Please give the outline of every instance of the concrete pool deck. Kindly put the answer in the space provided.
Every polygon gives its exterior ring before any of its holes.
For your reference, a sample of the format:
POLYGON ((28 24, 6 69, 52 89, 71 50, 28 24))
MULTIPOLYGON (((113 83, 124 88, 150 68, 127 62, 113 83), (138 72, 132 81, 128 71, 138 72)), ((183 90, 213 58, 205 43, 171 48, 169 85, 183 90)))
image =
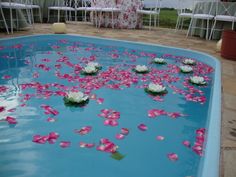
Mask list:
MULTIPOLYGON (((218 52, 217 53, 215 48, 216 44, 216 41, 207 41, 203 39, 196 37, 185 38, 186 31, 180 32, 176 32, 171 29, 161 28, 157 28, 150 31, 146 29, 140 30, 131 30, 109 29, 105 28, 97 29, 89 23, 79 23, 77 24, 67 24, 67 31, 68 33, 84 35, 118 39, 125 40, 150 43, 159 44, 183 48, 195 50, 207 53, 217 58, 221 61, 222 67, 222 126, 221 159, 221 177, 235 177, 236 175, 236 108, 236 62, 228 60, 223 59, 218 52)), ((22 31, 16 32, 12 35, 7 35, 3 33, 0 33, 0 38, 12 37, 25 35, 38 34, 48 34, 52 33, 51 24, 35 24, 35 29, 33 30, 22 31)))

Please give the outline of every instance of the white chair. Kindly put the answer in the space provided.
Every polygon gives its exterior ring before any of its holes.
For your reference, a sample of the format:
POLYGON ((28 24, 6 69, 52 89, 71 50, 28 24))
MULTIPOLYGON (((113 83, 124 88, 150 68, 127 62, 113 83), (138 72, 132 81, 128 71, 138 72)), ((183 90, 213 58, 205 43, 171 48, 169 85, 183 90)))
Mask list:
POLYGON ((52 11, 56 11, 58 12, 57 15, 58 22, 60 22, 60 12, 63 11, 65 12, 65 21, 67 21, 68 20, 68 16, 67 12, 69 12, 69 19, 70 21, 71 19, 71 12, 76 10, 74 9, 76 8, 71 7, 71 3, 72 1, 70 0, 66 1, 64 0, 60 1, 62 0, 57 0, 57 4, 54 6, 52 6, 48 7, 48 23, 50 20, 50 12, 52 11))
POLYGON ((82 12, 82 21, 84 20, 86 23, 87 19, 87 10, 90 6, 91 8, 91 2, 88 0, 75 0, 75 18, 77 22, 77 12, 82 12), (84 12, 84 17, 83 15, 84 12))
POLYGON ((19 22, 17 10, 24 10, 26 11, 27 19, 29 23, 30 24, 34 26, 32 19, 32 13, 31 15, 32 9, 30 6, 27 6, 28 2, 28 0, 21 0, 12 2, 12 0, 8 0, 8 2, 1 2, 2 9, 9 9, 10 11, 10 21, 11 29, 11 33, 13 33, 13 20, 14 22, 13 15, 13 10, 15 10, 16 16, 17 27, 16 27, 18 30, 18 20, 19 22))
POLYGON ((31 15, 32 13, 32 18, 34 21, 34 16, 35 16, 33 12, 33 10, 34 10, 38 11, 38 15, 36 16, 38 16, 41 23, 42 23, 42 18, 41 7, 40 6, 33 3, 33 0, 28 0, 28 4, 26 4, 27 7, 31 9, 32 9, 31 15))
POLYGON ((216 30, 221 31, 221 29, 216 29, 216 27, 217 21, 226 22, 230 22, 231 24, 231 29, 234 30, 234 24, 236 21, 236 3, 218 2, 217 5, 216 12, 216 16, 214 17, 214 21, 213 26, 211 30, 211 34, 210 35, 209 40, 211 39, 213 35, 216 30))
POLYGON ((121 9, 113 6, 114 7, 105 7, 101 8, 99 18, 99 27, 100 29, 102 15, 103 11, 105 13, 111 13, 112 15, 112 28, 114 28, 114 13, 118 13, 121 12, 121 9))
POLYGON ((95 4, 94 3, 92 7, 92 0, 82 0, 81 3, 82 6, 79 6, 79 1, 76 2, 76 5, 78 6, 75 7, 76 11, 76 17, 77 15, 77 11, 83 11, 85 12, 85 16, 84 20, 87 21, 87 12, 93 12, 95 17, 95 21, 96 27, 99 27, 99 22, 98 13, 102 11, 102 7, 99 6, 95 4))
POLYGON ((5 16, 2 9, 1 2, 2 4, 1 0, 0 1, 0 11, 3 22, 4 22, 5 28, 8 34, 9 34, 9 31, 8 26, 6 22, 5 16))
POLYGON ((191 19, 192 15, 192 12, 194 3, 192 1, 190 4, 189 0, 179 0, 178 3, 177 14, 178 12, 177 16, 178 15, 176 24, 176 28, 175 29, 177 30, 181 29, 181 30, 183 29, 184 21, 187 19, 191 19))
POLYGON ((203 1, 195 1, 194 6, 193 12, 187 34, 187 38, 188 37, 190 33, 192 37, 193 29, 201 29, 206 30, 206 41, 209 37, 210 24, 210 20, 213 20, 215 12, 214 13, 213 6, 214 2, 210 1, 205 1, 201 0, 203 1), (201 25, 200 27, 197 27, 197 20, 206 21, 206 28, 205 25, 201 25))
POLYGON ((139 14, 149 15, 149 31, 151 28, 152 17, 154 14, 154 25, 156 28, 156 21, 158 21, 158 27, 159 25, 159 18, 161 6, 160 0, 145 0, 143 1, 144 9, 138 9, 137 12, 139 14), (148 9, 150 10, 145 10, 148 9))

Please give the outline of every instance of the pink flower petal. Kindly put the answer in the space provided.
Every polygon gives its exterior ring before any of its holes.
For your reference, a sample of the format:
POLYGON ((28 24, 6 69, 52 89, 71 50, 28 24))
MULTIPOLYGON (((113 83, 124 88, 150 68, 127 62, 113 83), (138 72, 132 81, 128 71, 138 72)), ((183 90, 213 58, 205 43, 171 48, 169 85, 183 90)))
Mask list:
POLYGON ((163 136, 157 136, 156 139, 161 141, 165 139, 163 136))
POLYGON ((110 153, 115 153, 117 151, 118 147, 119 146, 117 146, 112 142, 108 139, 104 138, 100 140, 100 144, 101 145, 97 146, 97 150, 110 153))
POLYGON ((153 109, 148 111, 148 115, 150 118, 154 118, 158 116, 168 114, 163 110, 153 109))
POLYGON ((5 120, 9 123, 7 124, 17 124, 17 122, 15 118, 8 116, 7 116, 5 120))
POLYGON ((77 133, 81 135, 85 135, 89 133, 92 129, 92 127, 90 126, 87 126, 83 127, 79 130, 76 129, 74 132, 77 133))
POLYGON ((129 133, 129 129, 125 128, 121 128, 121 134, 126 135, 130 134, 129 133))
POLYGON ((191 143, 188 141, 186 140, 182 142, 184 146, 185 146, 189 148, 191 147, 191 143))
POLYGON ((107 119, 104 121, 104 125, 115 126, 119 125, 117 124, 119 123, 115 120, 110 119, 107 119))
POLYGON ((49 139, 58 139, 59 138, 59 134, 55 132, 50 132, 49 135, 49 139))
POLYGON ((35 135, 34 134, 33 139, 32 141, 39 144, 45 144, 47 141, 48 140, 48 136, 35 135))
POLYGON ((1 78, 4 79, 10 79, 12 77, 9 75, 5 75, 1 78))
POLYGON ((116 139, 120 140, 123 139, 124 139, 125 135, 121 134, 116 134, 116 139))
POLYGON ((0 113, 5 111, 5 107, 4 106, 0 106, 0 113))
POLYGON ((97 97, 96 94, 93 94, 89 97, 91 98, 89 99, 96 100, 97 97))
POLYGON ((98 98, 97 101, 98 104, 102 104, 104 101, 104 99, 102 98, 98 98))
POLYGON ((7 112, 15 112, 16 110, 16 108, 12 108, 12 109, 7 110, 7 112))
POLYGON ((42 108, 46 111, 43 113, 48 114, 57 115, 60 113, 58 111, 54 109, 50 106, 46 105, 41 105, 41 109, 42 108))
POLYGON ((50 122, 55 122, 56 120, 56 118, 48 118, 47 121, 50 122))
POLYGON ((146 131, 148 128, 145 124, 141 124, 137 127, 142 131, 146 131))
POLYGON ((95 144, 93 143, 88 143, 80 142, 79 144, 81 148, 91 148, 95 146, 95 144))
POLYGON ((174 153, 171 153, 166 156, 172 161, 177 161, 178 159, 178 155, 174 153))
POLYGON ((66 148, 70 146, 71 144, 71 142, 67 141, 62 141, 61 140, 60 145, 62 148, 66 148))

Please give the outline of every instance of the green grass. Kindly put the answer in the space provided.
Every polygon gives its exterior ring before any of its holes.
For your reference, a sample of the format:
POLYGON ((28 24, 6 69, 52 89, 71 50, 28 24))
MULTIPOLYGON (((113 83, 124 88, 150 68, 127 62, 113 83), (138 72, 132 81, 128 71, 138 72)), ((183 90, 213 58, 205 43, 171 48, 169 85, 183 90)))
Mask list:
MULTIPOLYGON (((175 28, 177 20, 177 11, 175 9, 163 8, 162 10, 161 8, 160 15, 160 27, 175 28)), ((147 26, 149 25, 149 15, 146 15, 143 17, 144 21, 144 25, 147 26)), ((188 26, 189 20, 187 20, 183 23, 185 24, 184 27, 185 29, 188 26)), ((152 19, 152 26, 154 21, 154 16, 152 19)))

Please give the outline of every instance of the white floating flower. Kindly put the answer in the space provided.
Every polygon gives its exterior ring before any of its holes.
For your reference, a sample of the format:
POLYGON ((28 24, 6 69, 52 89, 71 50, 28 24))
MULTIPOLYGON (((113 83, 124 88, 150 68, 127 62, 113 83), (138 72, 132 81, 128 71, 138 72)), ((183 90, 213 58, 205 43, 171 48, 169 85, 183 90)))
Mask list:
POLYGON ((98 71, 96 67, 87 65, 88 66, 84 67, 83 72, 87 74, 94 74, 98 72, 96 71, 98 71))
POLYGON ((86 65, 89 66, 97 68, 100 68, 101 67, 99 63, 95 62, 90 62, 86 65))
POLYGON ((138 65, 135 67, 135 71, 140 72, 140 73, 143 72, 147 72, 148 71, 148 67, 144 65, 138 65))
POLYGON ((153 61, 156 63, 161 64, 165 64, 166 63, 165 59, 161 58, 155 58, 153 61))
POLYGON ((183 60, 183 63, 187 65, 195 65, 196 63, 196 61, 192 59, 187 58, 183 60))
POLYGON ((71 92, 67 93, 66 99, 70 102, 73 103, 82 103, 87 101, 89 97, 83 93, 81 92, 71 92))
POLYGON ((185 73, 189 73, 193 71, 193 68, 189 66, 180 66, 180 68, 181 72, 185 73))
POLYGON ((203 77, 199 76, 193 76, 191 77, 190 78, 190 82, 194 84, 201 85, 205 85, 206 83, 203 77))
POLYGON ((150 83, 147 88, 148 90, 148 91, 156 93, 160 93, 165 91, 166 89, 167 88, 159 84, 150 83))

